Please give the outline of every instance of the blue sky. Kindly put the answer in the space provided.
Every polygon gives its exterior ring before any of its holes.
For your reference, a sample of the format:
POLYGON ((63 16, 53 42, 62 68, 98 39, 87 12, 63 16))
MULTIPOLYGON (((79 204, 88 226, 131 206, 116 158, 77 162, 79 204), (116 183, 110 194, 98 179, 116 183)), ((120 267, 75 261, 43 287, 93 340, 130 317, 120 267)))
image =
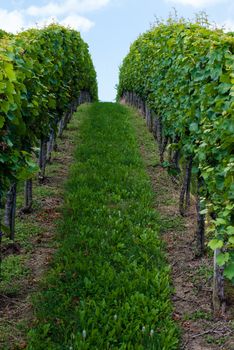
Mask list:
POLYGON ((228 29, 234 31, 234 0, 0 0, 0 27, 7 31, 16 32, 34 26, 39 26, 55 21, 67 26, 74 28, 80 31, 84 40, 89 44, 91 54, 98 74, 99 92, 100 99, 104 101, 111 101, 115 99, 116 92, 115 86, 118 82, 118 70, 123 58, 127 54, 130 45, 137 37, 141 33, 147 30, 157 17, 164 19, 176 8, 178 15, 188 18, 193 18, 194 14, 204 10, 208 15, 210 22, 214 22, 219 26, 224 26, 228 29))

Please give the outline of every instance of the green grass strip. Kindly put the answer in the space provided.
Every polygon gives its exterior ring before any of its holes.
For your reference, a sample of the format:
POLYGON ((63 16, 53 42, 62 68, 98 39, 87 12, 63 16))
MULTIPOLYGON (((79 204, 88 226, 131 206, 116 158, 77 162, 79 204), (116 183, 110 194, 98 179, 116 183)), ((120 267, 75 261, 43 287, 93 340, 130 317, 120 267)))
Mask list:
POLYGON ((36 308, 37 324, 30 334, 28 349, 33 350, 41 349, 66 350, 99 350, 114 349, 122 350, 169 349, 178 349, 178 330, 172 318, 171 291, 168 265, 165 260, 163 245, 159 238, 158 215, 152 207, 153 197, 150 181, 144 168, 132 123, 131 111, 121 105, 108 103, 97 103, 79 108, 76 118, 81 118, 78 144, 67 187, 63 220, 60 239, 62 242, 42 292, 36 299, 36 308))

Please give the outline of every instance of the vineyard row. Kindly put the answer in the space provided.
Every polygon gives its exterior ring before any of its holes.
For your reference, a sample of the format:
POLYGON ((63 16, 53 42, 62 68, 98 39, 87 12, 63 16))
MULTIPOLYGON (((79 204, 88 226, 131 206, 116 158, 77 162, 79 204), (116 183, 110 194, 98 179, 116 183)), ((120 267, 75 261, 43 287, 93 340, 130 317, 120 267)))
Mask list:
POLYGON ((0 36, 0 120, 0 207, 5 206, 4 224, 0 217, 0 241, 4 232, 14 239, 14 228, 17 182, 25 180, 25 207, 21 210, 26 213, 32 209, 32 178, 39 167, 39 180, 43 181, 45 174, 46 163, 50 161, 52 149, 56 146, 56 138, 61 135, 77 106, 83 103, 97 100, 97 90, 96 73, 89 53, 88 46, 81 38, 79 32, 54 24, 42 29, 30 29, 14 36, 1 31, 0 36))
POLYGON ((198 23, 188 23, 182 20, 178 22, 170 20, 166 23, 160 23, 137 39, 133 44, 120 69, 120 79, 118 89, 118 98, 140 109, 146 117, 149 126, 159 144, 161 162, 181 185, 180 206, 180 213, 185 216, 190 204, 190 191, 197 197, 197 256, 205 253, 205 230, 209 241, 208 246, 214 251, 214 283, 213 302, 216 311, 225 308, 224 279, 227 278, 234 282, 234 229, 233 225, 234 211, 234 158, 233 154, 234 116, 234 39, 232 33, 226 34, 221 30, 212 30, 198 23))

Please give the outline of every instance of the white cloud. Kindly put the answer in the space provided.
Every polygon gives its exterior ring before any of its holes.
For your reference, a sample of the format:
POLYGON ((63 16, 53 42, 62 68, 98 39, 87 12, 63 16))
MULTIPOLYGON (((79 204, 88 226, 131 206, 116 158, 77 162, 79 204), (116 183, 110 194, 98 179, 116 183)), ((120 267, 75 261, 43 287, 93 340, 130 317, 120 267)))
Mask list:
POLYGON ((219 28, 224 28, 222 29, 226 32, 233 31, 234 33, 234 20, 230 19, 228 19, 223 22, 217 24, 219 28))
POLYGON ((171 2, 179 4, 191 6, 197 8, 203 8, 207 6, 211 6, 215 5, 219 3, 224 3, 227 1, 225 0, 166 0, 167 2, 171 2))
POLYGON ((0 7, 0 28, 8 32, 15 33, 27 28, 36 27, 42 27, 53 22, 59 23, 77 30, 85 32, 90 30, 95 24, 87 18, 82 16, 81 14, 93 11, 106 6, 111 0, 55 0, 50 2, 48 1, 47 5, 41 6, 31 6, 20 10, 8 11, 0 7))
POLYGON ((60 18, 60 19, 56 16, 52 16, 35 19, 33 21, 26 17, 23 11, 16 11, 9 12, 6 10, 0 9, 0 28, 6 31, 14 34, 23 30, 34 27, 41 28, 48 25, 52 23, 59 23, 65 27, 69 27, 78 31, 86 32, 90 30, 95 24, 95 23, 84 17, 76 14, 69 15, 65 17, 60 18))
POLYGON ((17 10, 13 11, 9 11, 2 9, 0 9, 0 28, 8 32, 16 33, 26 26, 25 19, 23 13, 17 10))
POLYGON ((52 23, 59 23, 64 26, 67 27, 74 29, 78 31, 86 32, 90 30, 95 24, 95 23, 84 17, 75 14, 66 17, 60 20, 55 16, 45 17, 38 20, 34 22, 28 23, 27 28, 37 27, 38 28, 42 28, 52 23))
POLYGON ((59 4, 50 2, 52 3, 50 3, 41 7, 34 6, 30 6, 26 11, 26 13, 30 16, 41 17, 53 15, 55 16, 63 14, 64 12, 62 8, 59 4))
POLYGON ((61 19, 60 24, 64 26, 69 27, 76 30, 86 32, 90 30, 95 24, 95 23, 84 17, 74 14, 75 15, 70 15, 66 17, 62 20, 61 19))
POLYGON ((96 10, 107 5, 108 4, 110 0, 67 0, 63 1, 59 1, 53 2, 53 1, 44 6, 30 6, 27 10, 27 14, 31 16, 38 16, 36 17, 45 16, 59 16, 67 14, 78 13, 85 13, 96 10))

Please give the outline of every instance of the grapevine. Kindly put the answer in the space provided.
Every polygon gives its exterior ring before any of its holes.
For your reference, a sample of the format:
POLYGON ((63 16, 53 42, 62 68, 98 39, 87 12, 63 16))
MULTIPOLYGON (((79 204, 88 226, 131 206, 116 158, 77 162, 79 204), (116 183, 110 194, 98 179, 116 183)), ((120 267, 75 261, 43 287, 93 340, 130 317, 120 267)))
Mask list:
MULTIPOLYGON (((209 241, 208 245, 215 251, 215 272, 224 270, 224 276, 234 282, 234 230, 233 226, 234 172, 233 142, 234 128, 234 40, 232 33, 225 34, 222 30, 216 29, 212 30, 199 23, 192 23, 181 20, 177 21, 170 20, 166 23, 160 23, 138 38, 131 46, 130 52, 124 60, 120 70, 120 79, 118 89, 118 99, 124 98, 128 102, 139 107, 144 104, 143 111, 146 115, 146 107, 150 109, 155 136, 159 142, 162 163, 165 150, 170 154, 168 167, 176 173, 183 170, 183 164, 187 164, 187 178, 191 178, 189 171, 197 178, 198 213, 201 232, 199 249, 202 254, 204 247, 204 239, 202 235, 206 218, 209 241)), ((186 183, 181 195, 181 200, 185 201, 186 183)), ((181 210, 183 214, 185 204, 182 202, 181 210)), ((186 199, 189 203, 189 194, 186 199)))
MULTIPOLYGON (((12 240, 14 236, 14 225, 10 222, 15 219, 12 213, 12 189, 14 189, 14 197, 16 192, 16 185, 19 180, 30 180, 36 168, 35 163, 32 159, 35 149, 40 146, 40 155, 39 159, 40 171, 40 178, 44 179, 47 156, 47 143, 54 144, 61 120, 64 128, 70 115, 75 109, 77 105, 85 101, 97 99, 97 88, 96 75, 87 45, 81 38, 79 33, 56 24, 53 24, 40 30, 36 29, 31 29, 13 36, 3 32, 0 33, 1 46, 0 57, 0 142, 0 198, 4 197, 6 190, 10 188, 7 194, 5 222, 10 229, 12 240)), ((27 191, 32 191, 31 186, 27 182, 26 187, 27 191)), ((30 206, 27 202, 31 203, 30 198, 26 197, 26 206, 30 206)))

